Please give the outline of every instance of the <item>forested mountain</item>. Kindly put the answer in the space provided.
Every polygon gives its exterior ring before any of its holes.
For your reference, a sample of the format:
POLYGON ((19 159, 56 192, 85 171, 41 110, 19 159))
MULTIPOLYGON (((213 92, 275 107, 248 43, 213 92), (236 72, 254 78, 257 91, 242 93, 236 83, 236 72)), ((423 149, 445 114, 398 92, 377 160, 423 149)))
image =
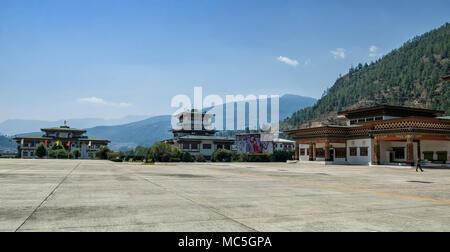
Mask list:
POLYGON ((356 67, 352 67, 346 75, 338 79, 332 87, 326 91, 321 99, 312 107, 300 110, 284 121, 281 126, 286 129, 309 125, 313 121, 319 121, 325 123, 343 123, 335 118, 337 112, 346 109, 383 104, 418 107, 443 110, 450 116, 450 84, 441 79, 450 74, 450 24, 447 23, 441 27, 406 42, 401 48, 395 50, 373 63, 364 65, 360 64, 356 67))

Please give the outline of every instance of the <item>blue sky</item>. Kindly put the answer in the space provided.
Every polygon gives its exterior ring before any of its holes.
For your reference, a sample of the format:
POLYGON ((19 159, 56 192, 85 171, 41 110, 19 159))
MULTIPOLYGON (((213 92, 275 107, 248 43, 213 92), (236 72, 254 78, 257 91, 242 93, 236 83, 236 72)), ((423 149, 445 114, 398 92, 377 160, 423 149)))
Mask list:
POLYGON ((1 0, 0 8, 0 121, 8 119, 33 119, 50 120, 91 117, 116 118, 128 115, 145 114, 151 115, 171 113, 176 109, 170 107, 171 98, 178 94, 193 95, 193 86, 202 86, 204 94, 245 94, 283 94, 290 93, 319 98, 325 89, 331 86, 340 74, 344 74, 351 66, 372 61, 398 47, 411 38, 438 27, 449 21, 450 1, 302 1, 227 0, 223 1, 141 1, 131 0, 63 1, 1 0))

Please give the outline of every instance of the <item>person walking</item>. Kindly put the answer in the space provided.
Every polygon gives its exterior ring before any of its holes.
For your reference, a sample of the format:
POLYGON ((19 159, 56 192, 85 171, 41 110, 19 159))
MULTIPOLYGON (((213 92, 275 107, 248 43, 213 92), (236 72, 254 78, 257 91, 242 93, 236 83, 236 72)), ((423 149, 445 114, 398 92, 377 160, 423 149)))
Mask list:
POLYGON ((421 166, 421 160, 418 160, 416 163, 416 171, 417 173, 420 168, 421 172, 423 172, 423 170, 421 166))

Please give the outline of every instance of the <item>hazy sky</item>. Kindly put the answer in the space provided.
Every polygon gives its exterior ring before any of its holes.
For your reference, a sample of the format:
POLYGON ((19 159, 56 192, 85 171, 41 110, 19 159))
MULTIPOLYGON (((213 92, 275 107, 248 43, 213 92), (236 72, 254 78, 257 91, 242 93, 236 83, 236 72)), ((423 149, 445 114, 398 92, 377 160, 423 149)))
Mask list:
POLYGON ((0 121, 8 119, 33 119, 50 120, 91 117, 117 118, 125 115, 142 114, 150 115, 172 113, 175 109, 170 107, 171 98, 177 94, 192 95, 194 86, 202 86, 205 94, 295 94, 319 98, 325 89, 333 84, 340 73, 344 74, 353 65, 371 61, 399 46, 409 39, 449 22, 450 1, 320 1, 249 1, 241 0, 183 1, 179 0, 143 1, 129 0, 125 1, 103 0, 89 1, 1 0, 0 8, 0 121))

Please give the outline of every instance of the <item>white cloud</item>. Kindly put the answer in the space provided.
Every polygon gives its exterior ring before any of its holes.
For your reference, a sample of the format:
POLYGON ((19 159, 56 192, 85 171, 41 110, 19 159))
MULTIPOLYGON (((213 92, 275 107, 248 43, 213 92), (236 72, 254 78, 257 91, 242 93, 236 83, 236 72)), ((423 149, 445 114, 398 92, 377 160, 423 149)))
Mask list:
POLYGON ((371 47, 370 45, 369 52, 369 56, 372 57, 377 57, 381 55, 378 52, 378 47, 374 45, 372 45, 371 47))
POLYGON ((277 60, 289 65, 293 66, 295 66, 293 67, 298 66, 299 62, 297 60, 291 59, 287 57, 279 56, 277 59, 277 60))
POLYGON ((79 98, 77 101, 80 103, 84 103, 97 104, 114 107, 117 108, 126 108, 132 106, 132 104, 123 102, 117 103, 113 102, 109 102, 101 98, 93 97, 88 97, 86 98, 79 98))
POLYGON ((343 48, 338 48, 335 50, 330 51, 330 52, 334 57, 336 59, 344 59, 346 56, 346 50, 343 48))

